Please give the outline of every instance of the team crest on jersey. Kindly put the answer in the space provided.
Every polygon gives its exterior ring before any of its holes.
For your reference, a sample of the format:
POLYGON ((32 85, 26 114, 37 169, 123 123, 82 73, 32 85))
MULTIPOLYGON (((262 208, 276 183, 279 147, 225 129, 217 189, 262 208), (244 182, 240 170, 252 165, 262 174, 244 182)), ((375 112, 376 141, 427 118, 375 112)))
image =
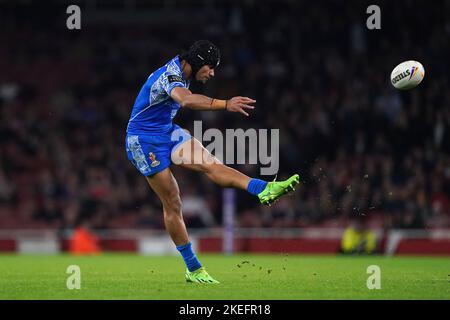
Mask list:
POLYGON ((156 160, 156 157, 154 153, 152 152, 149 153, 149 158, 151 162, 151 167, 155 167, 159 165, 160 163, 160 161, 156 160))

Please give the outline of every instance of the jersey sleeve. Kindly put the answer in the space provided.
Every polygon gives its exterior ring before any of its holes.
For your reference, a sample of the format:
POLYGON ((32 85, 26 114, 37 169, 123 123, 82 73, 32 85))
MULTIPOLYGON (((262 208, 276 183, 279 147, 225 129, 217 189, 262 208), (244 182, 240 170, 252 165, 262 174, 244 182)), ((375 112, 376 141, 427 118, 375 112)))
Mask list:
POLYGON ((172 90, 176 87, 182 87, 187 88, 185 83, 183 81, 181 75, 166 71, 163 75, 162 80, 162 85, 166 93, 170 96, 172 90))

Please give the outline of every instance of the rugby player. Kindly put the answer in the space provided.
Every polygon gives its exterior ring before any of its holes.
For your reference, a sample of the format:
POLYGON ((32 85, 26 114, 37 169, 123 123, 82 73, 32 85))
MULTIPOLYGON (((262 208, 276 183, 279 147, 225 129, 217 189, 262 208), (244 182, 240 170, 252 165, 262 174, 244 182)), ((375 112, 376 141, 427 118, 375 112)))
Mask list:
POLYGON ((185 279, 189 282, 202 283, 220 283, 209 275, 198 259, 192 248, 182 215, 182 206, 178 185, 170 169, 171 164, 177 164, 185 168, 203 173, 214 182, 222 187, 229 187, 245 190, 257 197, 262 204, 270 205, 284 195, 294 190, 299 181, 299 176, 295 174, 285 181, 276 181, 268 182, 255 178, 251 178, 240 172, 223 164, 206 150, 199 141, 171 121, 180 108, 235 112, 248 116, 248 111, 254 108, 255 100, 247 97, 237 96, 227 100, 223 100, 192 93, 188 88, 192 80, 205 83, 213 77, 220 62, 220 51, 214 44, 206 40, 195 41, 189 49, 176 56, 151 74, 142 87, 135 101, 127 127, 126 148, 128 158, 143 176, 162 202, 165 226, 177 249, 181 254, 186 265, 185 279), (194 155, 201 153, 200 161, 194 161, 194 155))

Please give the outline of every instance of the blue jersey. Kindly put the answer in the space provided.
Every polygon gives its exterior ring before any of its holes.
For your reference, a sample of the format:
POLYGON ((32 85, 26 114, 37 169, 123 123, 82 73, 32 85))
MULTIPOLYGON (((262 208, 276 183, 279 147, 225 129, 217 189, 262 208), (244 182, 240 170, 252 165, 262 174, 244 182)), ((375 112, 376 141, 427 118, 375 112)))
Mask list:
POLYGON ((147 135, 145 134, 155 135, 169 132, 173 126, 172 120, 181 106, 171 98, 170 93, 176 87, 180 87, 189 88, 190 81, 184 80, 181 66, 178 55, 171 60, 150 75, 140 91, 135 101, 127 128, 128 135, 147 135))

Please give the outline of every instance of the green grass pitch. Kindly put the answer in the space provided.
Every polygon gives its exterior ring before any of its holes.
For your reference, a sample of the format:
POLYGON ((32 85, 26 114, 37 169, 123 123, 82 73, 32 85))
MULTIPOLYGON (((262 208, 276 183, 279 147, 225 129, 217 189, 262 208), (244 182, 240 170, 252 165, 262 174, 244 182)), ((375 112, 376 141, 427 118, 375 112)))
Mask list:
POLYGON ((389 258, 380 256, 363 257, 287 255, 200 255, 200 259, 212 276, 222 282, 218 285, 202 285, 184 282, 184 265, 181 257, 173 256, 152 257, 129 254, 107 254, 90 257, 83 257, 66 255, 48 256, 9 255, 2 254, 0 258, 0 299, 187 299, 283 299, 450 299, 450 257, 393 257, 389 258), (66 272, 68 265, 78 265, 81 270, 81 289, 67 290, 66 281, 69 276, 66 272), (378 265, 381 269, 381 289, 369 290, 365 284, 369 275, 366 268, 371 265, 378 265))

